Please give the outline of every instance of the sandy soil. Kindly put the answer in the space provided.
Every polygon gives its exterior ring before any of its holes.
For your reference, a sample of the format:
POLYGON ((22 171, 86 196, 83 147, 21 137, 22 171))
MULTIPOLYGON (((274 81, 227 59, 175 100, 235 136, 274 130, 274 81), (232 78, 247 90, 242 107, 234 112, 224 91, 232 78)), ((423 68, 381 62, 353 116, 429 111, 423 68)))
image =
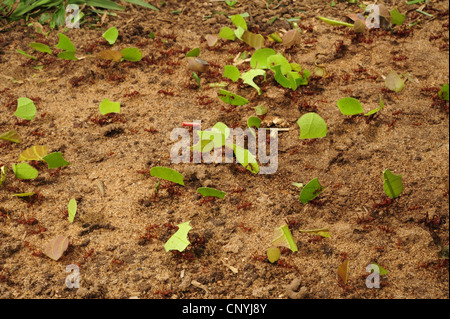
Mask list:
MULTIPOLYGON (((323 298, 449 298, 448 261, 439 260, 437 252, 449 242, 448 166, 449 162, 449 128, 448 105, 436 99, 437 91, 449 78, 449 48, 448 1, 432 1, 434 19, 419 14, 403 1, 385 1, 387 6, 407 13, 406 26, 421 19, 411 30, 401 26, 396 32, 373 31, 359 38, 345 27, 332 27, 315 18, 320 15, 344 21, 347 14, 359 11, 359 7, 340 1, 332 8, 329 0, 281 1, 266 6, 266 1, 241 1, 232 9, 217 1, 170 1, 158 12, 128 6, 126 11, 108 19, 98 28, 69 29, 65 34, 75 43, 80 61, 67 61, 36 52, 37 62, 14 52, 18 49, 30 52, 29 42, 45 42, 54 48, 58 39, 56 30, 45 37, 20 24, 0 33, 0 133, 16 128, 24 142, 18 145, 0 141, 0 165, 11 167, 23 150, 34 145, 47 145, 51 152, 60 151, 72 165, 56 172, 39 163, 39 177, 31 181, 18 181, 10 171, 0 191, 0 296, 4 298, 323 298), (245 128, 248 117, 254 115, 253 107, 263 104, 270 109, 263 122, 266 127, 275 120, 291 131, 280 133, 279 171, 271 175, 255 175, 234 164, 172 164, 170 160, 170 132, 184 121, 201 120, 205 129, 218 122, 245 128), (316 53, 330 75, 327 79, 313 77, 308 86, 299 88, 296 94, 282 88, 269 76, 260 97, 252 87, 222 79, 223 68, 239 53, 250 49, 240 42, 221 41, 216 49, 209 49, 204 37, 232 24, 226 16, 211 12, 250 13, 249 28, 264 35, 291 27, 284 19, 269 23, 274 16, 285 19, 299 16, 303 33, 300 45, 284 53, 289 59, 313 71, 316 53), (145 58, 137 63, 106 63, 94 57, 109 46, 100 35, 110 26, 117 26, 121 35, 113 48, 140 47, 145 58), (288 222, 300 251, 294 253, 284 250, 279 263, 271 264, 264 258, 275 228, 288 222), (322 115, 329 127, 328 136, 311 144, 301 143, 297 120, 310 110, 322 115), (368 123, 361 116, 346 121, 335 104, 340 98, 351 96, 359 99, 367 112, 378 105, 380 93, 387 106, 376 119, 368 123), (144 172, 155 166, 168 166, 184 174, 186 185, 162 189, 157 200, 151 198, 157 180, 144 172), (164 245, 179 223, 191 221, 191 245, 184 254, 165 253, 164 245), (201 58, 211 63, 210 73, 202 75, 202 89, 198 91, 186 67, 185 52, 200 46, 201 58), (384 207, 382 172, 387 168, 403 176, 405 190, 399 198, 384 207), (292 182, 306 183, 317 177, 327 189, 315 202, 303 205, 292 182), (209 88, 207 83, 228 82, 228 89, 250 99, 250 104, 230 109, 217 96, 218 88, 209 88), (41 253, 46 243, 59 233, 70 237, 70 249, 56 262, 41 253), (13 114, 19 97, 33 98, 39 112, 30 123, 21 124, 13 114), (366 266, 375 261, 390 272, 382 278, 380 290, 365 288, 366 266), (122 103, 122 115, 102 124, 99 120, 98 105, 105 98, 122 103), (383 78, 392 70, 408 75, 405 89, 399 93, 386 91, 383 78), (72 289, 65 287, 66 265, 79 265, 82 288, 72 289), (211 186, 227 192, 224 200, 204 201, 196 191, 199 186, 211 186), (351 262, 347 286, 339 282, 336 270, 345 257, 351 262), (66 218, 67 203, 72 197, 78 201, 78 212, 73 225, 66 218), (329 227, 332 238, 321 239, 298 230, 329 227), (19 192, 39 192, 30 202, 10 196, 19 192), (301 295, 287 288, 296 279, 301 279, 301 295), (22 220, 36 218, 36 225, 24 225, 22 220), (156 40, 149 39, 148 33, 156 32, 156 40), (98 184, 104 185, 105 195, 101 194, 98 184), (44 65, 42 71, 31 67, 44 65)), ((283 46, 276 44, 271 47, 283 53, 283 46)))

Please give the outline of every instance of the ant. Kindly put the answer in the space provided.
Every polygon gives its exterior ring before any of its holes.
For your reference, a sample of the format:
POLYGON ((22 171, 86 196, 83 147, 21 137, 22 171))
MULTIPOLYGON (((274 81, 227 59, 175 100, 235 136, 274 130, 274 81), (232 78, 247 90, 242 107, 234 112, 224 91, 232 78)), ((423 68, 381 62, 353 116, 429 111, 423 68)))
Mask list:
POLYGON ((170 91, 162 90, 162 89, 157 92, 160 94, 162 94, 166 96, 174 96, 174 92, 170 91))
POLYGON ((247 232, 251 232, 252 230, 252 228, 245 226, 244 223, 240 223, 236 226, 242 229, 247 232))
POLYGON ((427 211, 426 217, 422 219, 419 220, 419 223, 424 223, 425 225, 426 226, 431 229, 436 229, 444 223, 444 220, 440 217, 438 215, 434 215, 431 219, 430 217, 428 212, 427 211))
POLYGON ((238 211, 239 210, 243 209, 246 210, 248 209, 253 205, 249 202, 245 202, 242 204, 237 206, 238 211))
POLYGON ((391 198, 387 197, 380 203, 374 203, 373 206, 374 210, 376 208, 384 208, 392 204, 393 200, 391 198))
POLYGON ((210 196, 208 197, 202 198, 200 201, 199 205, 203 205, 205 203, 209 202, 213 202, 215 201, 215 197, 214 196, 210 196))

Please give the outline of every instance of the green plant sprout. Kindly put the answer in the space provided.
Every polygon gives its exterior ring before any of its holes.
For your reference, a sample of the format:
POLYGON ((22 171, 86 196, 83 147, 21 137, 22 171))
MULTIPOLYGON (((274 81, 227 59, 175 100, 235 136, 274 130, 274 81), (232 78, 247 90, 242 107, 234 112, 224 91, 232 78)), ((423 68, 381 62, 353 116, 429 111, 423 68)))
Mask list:
POLYGON ((188 234, 189 232, 192 228, 190 225, 190 221, 183 223, 176 226, 179 228, 177 232, 169 238, 169 240, 165 243, 164 247, 166 252, 173 250, 176 250, 180 252, 184 251, 190 244, 190 242, 188 238, 188 234))
POLYGON ((402 181, 402 175, 396 175, 392 173, 389 169, 386 169, 383 173, 383 179, 384 183, 383 186, 385 194, 392 199, 399 197, 402 192, 403 192, 404 188, 402 181))
POLYGON ((68 219, 70 223, 73 223, 75 216, 77 212, 77 202, 75 199, 71 199, 68 204, 68 219))
POLYGON ((119 33, 116 27, 112 27, 110 28, 102 34, 102 37, 111 45, 113 45, 116 41, 118 37, 119 33))
POLYGON ((10 130, 0 135, 0 140, 2 140, 18 144, 22 142, 22 141, 17 131, 15 130, 10 130))
POLYGON ((18 179, 30 180, 34 179, 38 177, 38 171, 33 167, 27 163, 20 163, 18 164, 12 164, 12 168, 15 175, 18 179))
POLYGON ((292 252, 297 252, 298 248, 293 237, 288 225, 284 225, 275 229, 274 236, 272 243, 273 246, 278 246, 285 247, 291 249, 292 252))
POLYGON ((100 113, 104 116, 111 113, 116 113, 120 114, 121 113, 121 109, 120 102, 113 102, 106 98, 100 103, 99 108, 100 113))
POLYGON ((17 105, 18 103, 17 109, 14 115, 22 119, 27 120, 33 120, 35 116, 37 111, 34 103, 31 99, 23 97, 22 97, 17 100, 17 105))
POLYGON ((176 171, 172 169, 165 167, 153 167, 150 171, 151 176, 166 180, 170 182, 171 182, 184 186, 184 179, 183 175, 176 171))
POLYGON ((226 192, 225 192, 215 189, 207 187, 201 187, 197 189, 197 192, 203 196, 204 197, 216 197, 222 199, 224 199, 226 192))
POLYGON ((303 187, 300 196, 300 201, 304 204, 306 204, 314 199, 324 192, 326 188, 320 184, 318 178, 315 178, 303 187))
POLYGON ((326 137, 328 129, 326 122, 316 113, 312 112, 304 115, 300 118, 297 122, 300 128, 300 139, 310 139, 321 138, 326 137))

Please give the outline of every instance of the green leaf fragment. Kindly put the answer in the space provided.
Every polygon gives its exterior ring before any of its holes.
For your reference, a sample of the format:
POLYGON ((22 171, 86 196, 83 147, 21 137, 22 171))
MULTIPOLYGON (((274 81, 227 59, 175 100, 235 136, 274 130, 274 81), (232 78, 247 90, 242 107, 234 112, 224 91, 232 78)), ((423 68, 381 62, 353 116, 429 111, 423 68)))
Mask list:
POLYGON ((244 105, 250 102, 246 99, 238 95, 228 91, 221 89, 220 88, 219 94, 219 98, 224 102, 231 105, 238 106, 244 105))
POLYGON ((449 84, 444 84, 438 94, 441 99, 447 101, 449 101, 449 84))
POLYGON ((390 11, 391 20, 392 24, 398 25, 402 25, 406 18, 406 15, 399 12, 397 8, 394 8, 394 9, 390 11))
POLYGON ((111 27, 104 33, 103 33, 102 37, 111 45, 113 45, 116 41, 118 37, 119 33, 116 27, 111 27))
POLYGON ((78 61, 78 58, 75 57, 75 52, 71 51, 65 51, 58 54, 58 58, 66 60, 78 61))
POLYGON ((33 56, 22 50, 17 49, 16 52, 25 56, 32 59, 37 60, 37 58, 33 56))
POLYGON ((204 197, 215 197, 223 199, 225 197, 226 193, 227 192, 225 192, 215 189, 207 187, 200 187, 202 188, 198 188, 197 191, 199 193, 204 197))
POLYGON ((281 256, 281 252, 279 248, 277 247, 270 247, 267 251, 267 257, 270 263, 274 263, 278 261, 281 256))
POLYGON ((10 131, 4 133, 0 135, 0 140, 4 140, 10 142, 17 143, 21 143, 21 139, 18 133, 14 130, 10 130, 10 131))
POLYGON ((77 212, 77 203, 75 199, 71 199, 69 202, 68 207, 68 219, 70 223, 73 223, 75 216, 77 212))
POLYGON ((38 146, 33 146, 27 149, 20 154, 18 160, 21 161, 42 161, 44 156, 45 157, 48 153, 48 147, 46 146, 36 145, 38 146))
POLYGON ((258 164, 255 158, 251 152, 234 144, 233 145, 227 144, 228 147, 233 148, 237 161, 245 168, 251 172, 255 174, 258 174, 260 169, 258 164))
POLYGON ((257 90, 259 95, 263 94, 262 93, 262 91, 260 87, 254 83, 254 78, 258 76, 264 76, 264 82, 266 79, 266 71, 259 69, 254 69, 242 74, 241 78, 243 79, 245 85, 246 84, 247 84, 253 87, 257 90))
POLYGON ((357 99, 349 97, 348 97, 340 99, 337 103, 337 107, 338 106, 342 114, 345 115, 351 116, 363 113, 364 112, 363 108, 361 104, 357 99))
POLYGON ((58 152, 53 152, 55 153, 51 153, 45 156, 43 159, 47 164, 49 169, 59 168, 71 165, 71 163, 67 162, 63 157, 62 153, 58 152))
POLYGON ((397 198, 402 192, 403 192, 404 188, 402 181, 402 175, 396 175, 392 173, 389 169, 386 169, 383 174, 384 186, 384 191, 386 195, 393 199, 397 198))
POLYGON ((294 252, 298 251, 298 249, 294 239, 290 230, 289 229, 288 225, 284 225, 284 226, 276 228, 274 238, 271 245, 285 247, 290 249, 294 252))
POLYGON ((186 54, 186 58, 191 57, 198 57, 200 54, 200 48, 195 48, 193 49, 186 54))
POLYGON ((223 27, 219 33, 219 37, 220 37, 223 39, 228 40, 235 41, 236 37, 235 33, 231 28, 227 27, 223 27))
POLYGON ((247 24, 245 20, 242 16, 243 15, 237 14, 239 15, 233 15, 231 18, 232 23, 238 28, 240 27, 245 30, 248 30, 248 28, 247 24))
POLYGON ((101 102, 99 106, 99 110, 102 115, 106 115, 112 113, 120 113, 121 111, 120 102, 113 102, 106 98, 101 102))
POLYGON ((301 192, 300 197, 300 201, 304 204, 306 204, 314 199, 320 195, 326 189, 320 183, 317 177, 316 179, 311 180, 308 184, 304 186, 301 192))
POLYGON ((121 51, 121 52, 123 56, 123 59, 129 61, 133 62, 137 62, 141 60, 142 58, 142 52, 137 48, 126 48, 121 51))
POLYGON ((6 179, 7 166, 6 168, 6 166, 2 166, 0 169, 0 187, 6 179))
POLYGON ((184 178, 182 174, 172 169, 165 167, 153 167, 150 171, 151 176, 163 179, 180 185, 184 186, 184 178))
POLYGON ((297 121, 298 126, 299 125, 301 133, 300 135, 300 139, 307 139, 322 138, 327 135, 328 128, 326 123, 317 113, 312 112, 304 115, 297 121))
POLYGON ((228 78, 232 80, 233 82, 237 82, 239 80, 240 76, 240 72, 238 68, 232 65, 226 65, 224 68, 224 72, 223 76, 228 78))
POLYGON ((165 243, 164 247, 166 251, 167 252, 172 250, 176 250, 181 252, 185 250, 190 244, 190 242, 188 238, 188 234, 189 232, 192 228, 190 225, 190 221, 183 223, 176 226, 179 228, 177 232, 169 238, 169 240, 165 243))
POLYGON ((355 26, 352 24, 340 21, 334 20, 327 18, 319 16, 318 18, 327 24, 334 26, 345 26, 353 28, 355 26))
POLYGON ((14 173, 16 177, 16 178, 21 179, 29 180, 34 179, 38 177, 38 171, 27 163, 21 163, 17 164, 13 164, 12 167, 14 173))
POLYGON ((32 42, 31 44, 30 42, 30 47, 31 47, 36 50, 40 52, 45 53, 52 54, 52 51, 49 46, 46 45, 41 43, 32 42))
POLYGON ((251 59, 250 64, 253 69, 268 69, 269 67, 268 58, 271 56, 276 55, 276 54, 275 50, 268 48, 263 48, 255 51, 251 59))
POLYGON ((65 35, 61 33, 58 33, 59 39, 59 41, 57 45, 56 44, 56 48, 60 49, 64 51, 75 52, 76 50, 74 45, 70 39, 65 35))
POLYGON ((33 101, 30 99, 22 97, 17 100, 18 105, 17 108, 16 113, 15 111, 14 115, 22 119, 27 120, 33 120, 36 114, 36 107, 33 101))
POLYGON ((300 230, 301 233, 305 233, 314 234, 320 236, 324 238, 329 238, 331 237, 330 232, 328 228, 321 228, 323 229, 305 230, 300 230))
POLYGON ((25 193, 13 194, 10 196, 15 197, 21 198, 30 197, 36 194, 35 192, 27 192, 29 193, 25 193))

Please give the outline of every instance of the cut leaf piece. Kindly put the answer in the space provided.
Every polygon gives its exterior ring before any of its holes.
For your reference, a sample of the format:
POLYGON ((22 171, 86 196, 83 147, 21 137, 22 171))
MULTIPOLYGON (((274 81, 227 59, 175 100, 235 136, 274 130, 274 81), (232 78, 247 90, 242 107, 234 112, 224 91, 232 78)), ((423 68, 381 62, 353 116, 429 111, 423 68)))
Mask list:
POLYGON ((186 58, 191 57, 198 57, 200 54, 200 48, 195 48, 193 49, 186 54, 186 58))
POLYGON ((121 51, 109 50, 105 50, 101 52, 100 52, 98 56, 98 58, 106 60, 110 60, 114 61, 118 63, 121 62, 123 55, 121 51))
POLYGON ((397 198, 402 192, 403 192, 404 188, 402 181, 402 175, 396 175, 392 173, 389 169, 386 169, 383 174, 384 186, 384 191, 386 195, 393 199, 397 198))
POLYGON ((30 192, 26 193, 24 193, 14 194, 10 196, 15 197, 21 198, 30 197, 36 194, 35 192, 30 192))
POLYGON ((48 165, 48 169, 60 168, 63 167, 71 165, 71 163, 67 162, 63 157, 62 153, 58 152, 53 152, 55 153, 51 153, 44 157, 43 159, 48 165))
POLYGON ((348 280, 349 270, 349 261, 346 259, 338 268, 337 272, 344 284, 347 284, 348 280))
POLYGON ((264 37, 260 34, 256 34, 246 30, 242 35, 240 38, 243 41, 250 46, 256 49, 260 49, 260 48, 264 47, 264 37))
POLYGON ((7 132, 6 132, 0 135, 0 140, 3 140, 15 143, 21 143, 21 139, 17 132, 18 131, 12 130, 7 132))
POLYGON ((21 163, 17 164, 13 164, 12 167, 14 173, 16 177, 16 178, 21 179, 29 180, 34 179, 38 177, 38 171, 27 163, 21 163))
POLYGON ((384 101, 383 102, 382 97, 380 93, 380 101, 379 108, 374 109, 363 115, 368 116, 370 116, 377 113, 378 112, 383 110, 385 106, 384 101))
POLYGON ((137 62, 141 60, 142 58, 142 52, 137 48, 126 48, 121 51, 121 52, 123 56, 123 59, 129 61, 133 62, 137 62))
POLYGON ((68 219, 70 223, 73 223, 75 216, 77 212, 77 203, 75 199, 71 199, 69 202, 68 207, 68 219))
POLYGON ((234 151, 237 161, 246 168, 246 169, 255 174, 258 174, 260 169, 258 164, 255 158, 250 151, 240 147, 234 144, 232 145, 228 144, 227 146, 231 148, 232 147, 234 151))
POLYGON ((102 37, 111 45, 113 45, 116 41, 118 37, 119 33, 116 27, 111 27, 104 33, 103 33, 102 37))
POLYGON ((120 113, 121 111, 120 102, 113 102, 106 98, 101 102, 99 106, 99 110, 102 115, 106 115, 112 113, 120 113))
POLYGON ((245 20, 242 16, 243 15, 237 14, 239 15, 233 15, 231 18, 232 23, 238 28, 240 27, 245 30, 248 30, 248 28, 247 24, 245 20))
POLYGON ((72 42, 66 35, 59 33, 58 32, 59 40, 59 41, 57 45, 56 46, 57 48, 62 50, 65 51, 74 52, 76 51, 75 47, 72 42))
POLYGON ((37 60, 37 58, 33 56, 22 50, 16 49, 16 52, 25 56, 34 60, 37 60))
POLYGON ((17 108, 16 113, 15 111, 14 115, 22 119, 27 120, 33 120, 36 114, 36 107, 33 101, 30 99, 22 97, 17 100, 18 105, 17 108))
POLYGON ((405 83, 397 73, 398 72, 392 71, 387 75, 387 76, 385 80, 385 84, 387 88, 391 90, 391 91, 398 92, 402 91, 405 87, 406 86, 405 83))
POLYGON ((220 37, 223 39, 234 41, 235 41, 236 37, 235 33, 231 28, 227 27, 223 27, 220 32, 219 34, 219 38, 220 37))
POLYGON ((392 24, 398 25, 402 25, 406 18, 406 15, 399 12, 397 8, 394 8, 394 9, 390 11, 391 20, 392 24))
POLYGON ((241 78, 243 79, 245 85, 246 84, 247 84, 251 86, 257 90, 259 95, 263 94, 262 93, 262 91, 260 87, 254 83, 254 78, 258 76, 264 76, 264 82, 266 79, 266 71, 264 70, 258 69, 254 69, 242 74, 241 78))
POLYGON ((225 197, 226 193, 227 192, 225 192, 215 189, 207 187, 201 187, 197 189, 197 192, 201 194, 204 197, 215 197, 223 199, 225 197))
POLYGON ((75 57, 75 52, 71 51, 65 51, 58 54, 58 58, 66 60, 71 60, 76 61, 79 59, 75 57))
POLYGON ((276 228, 275 233, 274 240, 272 241, 272 245, 277 246, 285 247, 290 249, 294 252, 298 251, 298 249, 294 239, 288 225, 284 225, 284 226, 276 228))
POLYGON ((320 183, 318 179, 319 178, 315 178, 306 185, 303 188, 300 195, 300 201, 304 204, 306 204, 314 199, 320 195, 326 189, 320 183))
POLYGON ((438 94, 441 99, 447 101, 449 101, 449 95, 450 97, 449 90, 449 84, 444 84, 438 94))
POLYGON ((300 39, 301 35, 298 29, 292 29, 294 30, 290 30, 283 36, 282 41, 284 47, 289 48, 293 46, 298 44, 300 41, 300 39))
POLYGON ((321 138, 327 135, 328 128, 326 122, 316 113, 312 112, 304 115, 297 121, 298 126, 299 125, 301 133, 300 135, 300 139, 308 139, 321 138))
POLYGON ((270 263, 274 263, 278 261, 281 256, 281 250, 277 247, 270 247, 267 251, 267 257, 270 263))
POLYGON ((40 52, 45 53, 52 54, 52 51, 49 46, 46 45, 41 43, 33 42, 31 44, 30 42, 30 47, 31 47, 36 50, 40 52))
POLYGON ((353 29, 354 25, 345 22, 334 20, 327 18, 319 16, 318 18, 327 24, 334 26, 343 26, 352 27, 353 29))
POLYGON ((276 54, 275 50, 268 48, 263 48, 255 51, 251 59, 250 64, 253 69, 269 69, 268 58, 269 57, 276 54))
POLYGON ((307 233, 314 234, 320 236, 324 238, 330 238, 330 232, 328 228, 321 228, 323 229, 307 230, 300 230, 301 233, 307 233))
POLYGON ((6 179, 6 174, 7 170, 6 166, 2 166, 0 169, 0 187, 6 179))
POLYGON ((165 243, 164 247, 166 251, 167 252, 172 250, 176 250, 181 252, 185 250, 190 243, 189 238, 188 240, 188 235, 189 231, 193 228, 190 225, 190 221, 183 223, 176 226, 179 228, 177 232, 169 238, 169 240, 165 243))
POLYGON ((232 80, 233 82, 237 82, 239 80, 240 76, 240 72, 238 68, 232 65, 226 65, 224 68, 224 72, 223 76, 228 78, 232 80))
POLYGON ((364 112, 363 108, 361 104, 357 99, 349 97, 348 97, 340 99, 337 103, 337 105, 343 115, 347 115, 351 116, 363 113, 364 112))
POLYGON ((260 105, 255 107, 255 112, 257 116, 262 116, 268 113, 268 108, 262 105, 260 105))
POLYGON ((69 239, 65 236, 60 235, 55 238, 48 243, 45 247, 44 252, 47 256, 56 261, 60 259, 65 251, 66 251, 69 245, 69 239))
POLYGON ((254 127, 259 128, 262 121, 260 118, 256 117, 253 117, 253 116, 249 118, 247 122, 248 127, 250 128, 254 127))
POLYGON ((228 91, 221 89, 220 89, 219 93, 219 97, 223 102, 236 106, 240 106, 248 103, 250 102, 246 99, 238 95, 228 91))
POLYGON ((280 54, 275 54, 277 55, 272 55, 267 58, 267 62, 270 69, 275 72, 275 67, 280 64, 280 69, 283 75, 285 75, 292 70, 292 68, 289 62, 284 56, 280 54))
POLYGON ((153 167, 150 171, 151 176, 152 176, 166 180, 180 185, 184 186, 184 178, 182 174, 172 169, 165 167, 153 167))
POLYGON ((20 154, 18 160, 21 161, 42 161, 44 156, 45 157, 48 153, 48 148, 47 146, 43 146, 37 145, 38 146, 33 146, 27 149, 20 154))

